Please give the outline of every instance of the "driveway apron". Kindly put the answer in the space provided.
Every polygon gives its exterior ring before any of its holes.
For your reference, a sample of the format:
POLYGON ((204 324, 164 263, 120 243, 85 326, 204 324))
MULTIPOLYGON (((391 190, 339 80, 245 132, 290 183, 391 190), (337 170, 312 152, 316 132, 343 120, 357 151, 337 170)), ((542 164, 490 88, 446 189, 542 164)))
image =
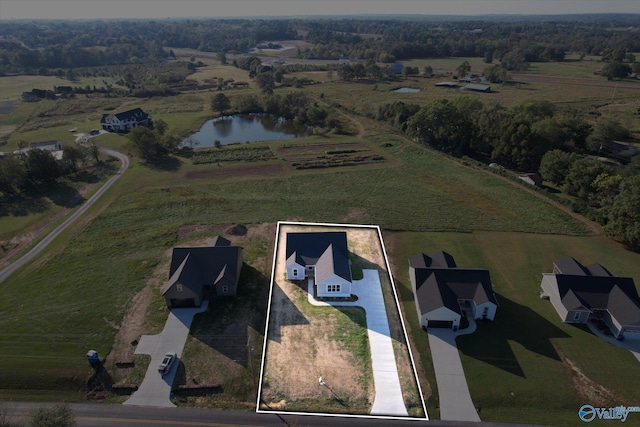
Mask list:
POLYGON ((175 407, 170 398, 173 383, 188 334, 195 314, 205 311, 209 302, 205 300, 200 308, 175 308, 171 310, 162 332, 157 335, 142 335, 134 354, 149 354, 152 358, 144 379, 140 387, 124 404, 129 405, 163 407, 175 407), (178 359, 171 367, 170 371, 163 376, 158 371, 158 367, 166 353, 173 353, 177 353, 178 359))
POLYGON ((370 347, 375 391, 375 396, 371 413, 377 415, 387 415, 404 416, 408 415, 403 399, 389 327, 378 271, 371 269, 363 270, 363 280, 352 281, 352 293, 358 296, 358 301, 352 302, 321 302, 314 299, 313 294, 313 280, 309 280, 308 299, 312 305, 321 306, 357 306, 365 309, 370 347))
MULTIPOLYGON (((439 396, 441 420, 452 421, 470 421, 477 422, 481 421, 472 402, 455 340, 458 334, 450 329, 430 328, 428 332, 430 349, 431 350, 439 396)), ((472 331, 462 331, 463 333, 472 331)), ((472 326, 475 327, 475 321, 472 326)))

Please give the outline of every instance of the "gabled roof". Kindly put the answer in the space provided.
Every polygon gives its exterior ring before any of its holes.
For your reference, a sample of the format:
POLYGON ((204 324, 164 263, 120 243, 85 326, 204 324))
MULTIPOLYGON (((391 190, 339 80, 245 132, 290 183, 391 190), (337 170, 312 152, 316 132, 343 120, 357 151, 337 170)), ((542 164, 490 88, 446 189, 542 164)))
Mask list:
POLYGON ((461 315, 458 299, 473 300, 476 305, 491 302, 497 305, 490 278, 489 271, 484 269, 474 269, 458 268, 452 256, 443 251, 430 255, 420 254, 410 258, 410 267, 414 269, 416 288, 416 298, 422 314, 432 311, 444 306, 461 315))
POLYGON ((606 310, 622 325, 640 325, 640 300, 633 279, 608 276, 554 274, 560 298, 566 310, 574 310, 583 308, 590 311, 601 310, 606 310))
POLYGON ((320 282, 333 274, 343 278, 350 282, 352 281, 349 263, 346 232, 302 232, 298 233, 287 233, 286 242, 286 266, 296 263, 302 266, 306 266, 311 265, 315 266, 315 271, 316 281, 320 282))
POLYGON ((594 263, 587 267, 586 267, 574 258, 569 256, 553 263, 557 271, 561 274, 567 274, 575 276, 588 276, 609 277, 613 276, 610 271, 605 268, 602 264, 594 263))
POLYGON ((122 121, 126 121, 139 118, 143 118, 143 120, 147 119, 148 114, 144 112, 140 107, 133 109, 118 113, 114 114, 103 114, 102 121, 106 118, 111 118, 115 117, 122 121))
POLYGON ((213 238, 208 242, 208 246, 213 247, 221 247, 230 246, 231 242, 227 239, 223 237, 218 235, 213 238))
POLYGON ((456 264, 453 256, 448 253, 444 251, 440 251, 428 256, 423 253, 412 256, 409 260, 410 266, 416 268, 455 268, 456 264))
POLYGON ((174 284, 179 283, 197 293, 201 295, 205 285, 214 286, 224 278, 233 284, 237 284, 239 278, 238 261, 241 256, 242 247, 221 246, 216 247, 194 247, 174 248, 172 255, 168 281, 161 290, 163 296, 174 284))

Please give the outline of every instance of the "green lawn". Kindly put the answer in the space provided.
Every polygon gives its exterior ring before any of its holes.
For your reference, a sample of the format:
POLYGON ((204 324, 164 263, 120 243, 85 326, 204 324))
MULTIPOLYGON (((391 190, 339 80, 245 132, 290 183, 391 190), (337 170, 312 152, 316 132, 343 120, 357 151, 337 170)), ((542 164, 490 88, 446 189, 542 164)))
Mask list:
MULTIPOLYGON (((631 276, 640 282, 640 256, 626 251, 604 238, 591 236, 583 224, 538 198, 487 172, 471 169, 408 142, 379 123, 357 117, 365 126, 365 137, 357 141, 386 158, 385 162, 369 166, 297 171, 285 169, 265 175, 220 175, 187 180, 187 173, 217 171, 218 165, 194 165, 188 157, 150 167, 133 158, 131 169, 107 192, 103 204, 90 209, 90 215, 59 238, 38 260, 0 285, 0 398, 81 400, 91 370, 84 355, 93 348, 104 358, 113 344, 113 337, 133 295, 143 288, 168 249, 179 243, 178 232, 183 225, 248 223, 274 223, 280 220, 377 224, 385 231, 385 239, 420 367, 423 389, 433 391, 427 402, 430 416, 437 418, 437 389, 426 336, 419 327, 407 274, 407 258, 417 252, 451 251, 459 265, 489 268, 501 305, 494 323, 482 324, 476 334, 458 340, 474 404, 480 407, 482 420, 515 421, 576 425, 577 408, 587 400, 573 382, 578 376, 574 367, 613 393, 606 404, 635 404, 640 398, 635 380, 640 376, 638 364, 628 353, 603 344, 582 329, 561 324, 549 302, 538 298, 541 273, 550 271, 554 260, 570 255, 585 263, 600 262, 616 274, 631 276)), ((14 113, 0 116, 0 134, 12 134, 2 152, 16 148, 19 142, 52 139, 73 142, 72 126, 83 132, 96 127, 104 108, 123 110, 140 106, 168 123, 172 132, 186 136, 214 114, 208 106, 213 92, 206 91, 167 98, 77 99, 17 104, 14 113)), ((342 105, 341 111, 375 115, 380 104, 399 100, 423 105, 436 99, 460 96, 460 92, 433 87, 435 79, 413 77, 392 82, 329 82, 305 87, 306 94, 342 105), (401 85, 422 88, 418 94, 392 94, 390 90, 401 85)), ((492 94, 467 94, 487 102, 497 101, 507 105, 529 99, 548 99, 569 107, 579 106, 623 119, 633 131, 639 120, 627 91, 596 87, 585 90, 542 83, 516 86, 495 86, 492 94), (592 106, 603 100, 608 104, 606 109, 592 106)), ((42 210, 25 217, 4 215, 0 220, 3 238, 29 228, 52 211, 48 201, 42 210)), ((0 92, 10 94, 65 80, 35 77, 5 78, 0 78, 0 92)), ((583 76, 592 65, 591 63, 534 64, 532 73, 583 76)), ((195 75, 200 81, 220 76, 249 81, 246 72, 230 67, 211 66, 195 75)), ((333 135, 308 137, 294 144, 354 142, 355 137, 333 135)), ((403 62, 409 66, 457 67, 464 58, 403 62)), ((100 135, 94 142, 127 152, 125 136, 100 135)), ((269 142, 269 146, 278 158, 280 142, 269 142)), ((259 162, 236 162, 233 167, 251 167, 259 162)), ((252 89, 224 92, 231 98, 252 89)), ((482 66, 477 57, 472 63, 472 73, 482 66)), ((246 369, 240 375, 244 382, 249 378, 246 369)), ((246 394, 245 383, 235 391, 246 394)), ((325 73, 315 75, 319 81, 327 78, 325 73)), ((154 324, 162 322, 155 311, 154 324)))
MULTIPOLYGON (((522 422, 571 426, 576 424, 578 407, 588 403, 598 406, 632 405, 640 399, 640 390, 637 386, 640 366, 631 353, 605 343, 582 328, 561 323, 559 317, 549 302, 539 298, 542 273, 553 271, 553 261, 570 255, 586 264, 600 262, 616 274, 640 280, 640 255, 626 251, 602 237, 547 236, 525 233, 475 232, 470 234, 452 233, 387 233, 392 247, 391 257, 396 267, 396 276, 414 342, 420 351, 420 359, 425 369, 425 377, 434 386, 435 377, 429 355, 427 334, 420 330, 408 276, 407 257, 420 252, 430 253, 440 250, 451 252, 459 266, 489 268, 500 307, 494 322, 480 323, 475 334, 459 337, 458 343, 465 372, 474 404, 481 409, 480 415, 483 421, 522 422), (603 397, 589 380, 606 388, 611 393, 603 397), (581 379, 577 372, 581 372, 590 380, 581 379)), ((427 401, 430 414, 437 403, 437 394, 427 401)))

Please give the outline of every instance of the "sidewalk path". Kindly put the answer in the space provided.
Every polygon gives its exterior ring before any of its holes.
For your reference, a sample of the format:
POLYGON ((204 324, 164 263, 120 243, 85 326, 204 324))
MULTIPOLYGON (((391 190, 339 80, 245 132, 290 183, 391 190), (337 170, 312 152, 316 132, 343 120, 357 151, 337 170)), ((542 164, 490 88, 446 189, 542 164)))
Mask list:
POLYGON ((205 300, 200 308, 175 308, 171 310, 163 330, 159 335, 146 335, 142 336, 136 348, 135 354, 147 354, 153 356, 140 388, 123 404, 128 405, 163 407, 176 407, 170 400, 170 396, 173 383, 188 334, 195 314, 205 311, 209 302, 205 300), (163 376, 157 371, 164 355, 170 352, 176 352, 178 359, 172 366, 169 372, 163 376))
POLYGON ((375 393, 371 414, 382 415, 408 416, 402 395, 395 357, 389 327, 378 271, 366 268, 363 272, 364 279, 352 282, 352 293, 358 296, 358 301, 352 302, 323 302, 315 300, 313 292, 313 280, 309 280, 308 291, 308 299, 311 304, 317 306, 356 306, 361 307, 365 310, 371 354, 375 393))
POLYGON ((440 412, 440 419, 448 421, 468 421, 477 422, 481 421, 472 402, 455 340, 456 336, 474 332, 477 326, 475 321, 469 316, 469 328, 455 332, 451 329, 439 328, 432 328, 428 330, 430 350, 431 350, 439 396, 440 412))

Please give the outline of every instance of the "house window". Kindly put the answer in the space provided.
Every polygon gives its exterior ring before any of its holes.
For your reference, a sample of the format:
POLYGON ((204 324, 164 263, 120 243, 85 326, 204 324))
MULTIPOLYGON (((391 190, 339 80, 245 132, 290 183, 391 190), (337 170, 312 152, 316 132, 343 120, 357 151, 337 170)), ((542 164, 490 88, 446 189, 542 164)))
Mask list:
POLYGON ((572 320, 576 321, 580 320, 581 314, 580 312, 576 312, 574 315, 574 319, 572 320))
POLYGON ((228 294, 228 286, 224 285, 226 286, 222 286, 222 293, 226 294, 227 292, 228 294))
POLYGON ((334 293, 332 292, 338 293, 341 291, 340 286, 342 285, 336 284, 330 284, 328 285, 327 286, 327 292, 329 292, 334 293))
POLYGON ((178 292, 182 292, 183 290, 183 285, 179 283, 176 285, 176 289, 178 292))
POLYGON ((294 278, 298 276, 298 269, 294 269, 292 270, 293 276, 294 278))

